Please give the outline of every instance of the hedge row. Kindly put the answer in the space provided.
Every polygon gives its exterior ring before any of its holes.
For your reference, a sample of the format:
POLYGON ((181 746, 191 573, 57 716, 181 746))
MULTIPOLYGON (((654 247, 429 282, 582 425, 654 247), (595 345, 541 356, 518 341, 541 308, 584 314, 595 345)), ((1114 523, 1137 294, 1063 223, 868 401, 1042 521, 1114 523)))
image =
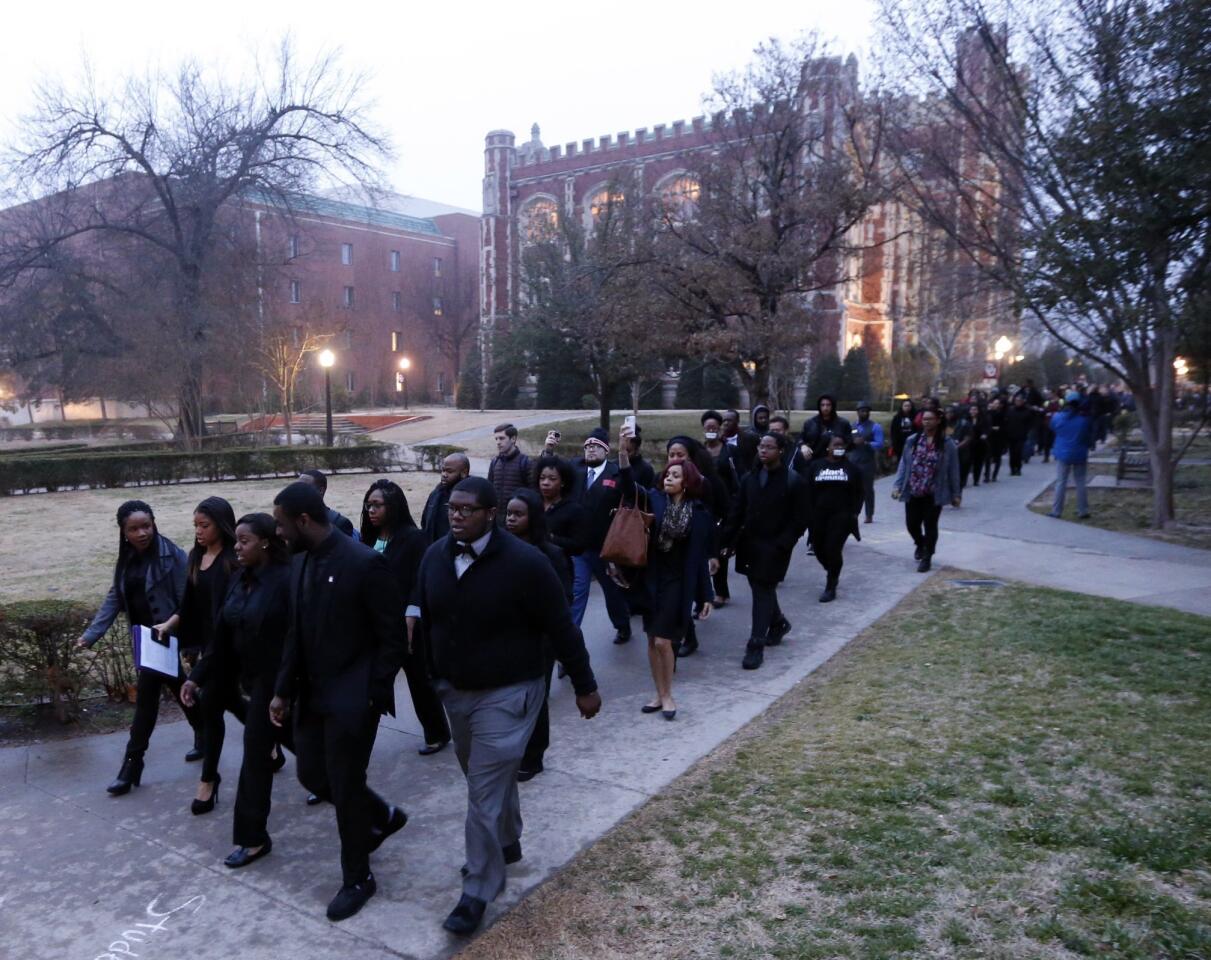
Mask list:
POLYGON ((214 451, 63 454, 55 457, 0 458, 0 495, 89 488, 113 488, 122 486, 169 484, 190 481, 214 481, 294 476, 304 469, 317 468, 327 471, 384 471, 404 469, 398 458, 398 449, 394 444, 367 443, 349 447, 280 447, 214 451))
POLYGON ((9 706, 19 705, 34 709, 43 704, 50 705, 61 722, 68 723, 78 718, 81 698, 102 693, 115 701, 132 700, 136 675, 132 659, 130 634, 121 618, 91 651, 75 646, 96 607, 69 600, 18 601, 0 606, 0 701, 9 706))

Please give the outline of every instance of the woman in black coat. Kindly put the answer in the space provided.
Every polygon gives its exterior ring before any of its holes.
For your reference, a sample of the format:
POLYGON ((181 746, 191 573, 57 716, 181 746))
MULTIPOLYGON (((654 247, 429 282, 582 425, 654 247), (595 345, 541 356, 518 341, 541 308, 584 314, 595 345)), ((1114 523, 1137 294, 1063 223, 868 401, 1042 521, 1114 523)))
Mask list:
MULTIPOLYGON (((674 720, 677 711, 671 688, 675 665, 675 649, 686 636, 697 606, 699 619, 706 619, 711 613, 714 596, 709 567, 714 550, 716 521, 702 501, 709 488, 694 463, 689 460, 670 461, 660 476, 658 486, 647 491, 654 519, 649 530, 648 563, 640 582, 649 596, 643 618, 648 640, 649 661, 657 695, 641 708, 644 713, 660 712, 666 720, 674 720)), ((625 446, 631 430, 624 425, 620 434, 619 468, 623 499, 636 496, 636 487, 625 446)))
POLYGON ((572 556, 580 555, 586 547, 588 535, 585 509, 572 496, 575 485, 575 473, 569 461, 547 453, 538 459, 535 472, 535 483, 546 514, 545 521, 550 541, 564 552, 570 565, 572 556))
MULTIPOLYGON (((372 484, 364 496, 360 530, 361 541, 383 555, 398 583, 406 605, 410 600, 421 561, 428 546, 427 539, 414 522, 403 490, 391 480, 379 479, 372 484)), ((409 637, 408 650, 403 666, 416 716, 422 727, 425 743, 418 751, 423 756, 438 753, 449 742, 450 734, 446 716, 429 677, 424 647, 424 624, 420 624, 409 637)), ((400 610, 400 629, 405 630, 404 610, 400 610)))
MULTIPOLYGON (((522 488, 516 491, 505 507, 505 527, 508 532, 534 547, 545 555, 558 576, 569 608, 573 598, 573 571, 570 557, 553 542, 547 525, 549 513, 544 507, 542 498, 532 490, 522 488)), ((543 760, 550 741, 548 699, 551 682, 551 675, 555 660, 553 651, 548 648, 545 675, 545 688, 544 701, 524 754, 517 776, 518 782, 527 782, 543 771, 543 760)))
POLYGON ((906 440, 915 430, 914 423, 917 412, 912 399, 904 399, 900 404, 900 408, 892 417, 889 430, 893 452, 897 460, 901 457, 906 440))
MULTIPOLYGON (((118 508, 119 548, 111 587, 101 607, 76 644, 82 647, 92 647, 109 629, 119 614, 124 614, 130 625, 150 628, 178 609, 185 587, 188 563, 185 551, 158 532, 152 507, 140 500, 128 500, 118 508)), ((184 676, 182 670, 172 677, 147 669, 138 669, 135 711, 123 761, 118 776, 106 789, 112 795, 123 795, 139 784, 144 767, 144 755, 158 717, 162 686, 167 686, 179 702, 184 676)), ((197 734, 201 726, 200 712, 182 703, 186 718, 197 734)))
MULTIPOLYGON (((187 579, 180 610, 155 628, 163 635, 179 634, 182 657, 192 668, 212 645, 219 614, 237 563, 234 551, 236 522, 233 509, 226 499, 211 496, 199 503, 194 513, 195 544, 189 554, 187 579)), ((197 793, 191 805, 193 815, 207 814, 215 808, 220 780, 218 768, 226 733, 224 711, 231 712, 242 724, 246 719, 246 706, 239 694, 234 674, 215 676, 206 695, 199 702, 202 719, 201 751, 202 767, 197 793)), ((185 756, 187 760, 198 759, 198 744, 195 739, 195 749, 185 756)))
POLYGON ((244 726, 244 751, 234 810, 233 840, 237 848, 223 861, 227 867, 241 868, 268 854, 273 847, 267 828, 271 804, 273 774, 285 764, 282 745, 294 749, 290 724, 275 728, 268 716, 284 642, 290 626, 290 560, 287 545, 277 536, 274 518, 262 512, 241 516, 235 527, 236 540, 234 550, 241 572, 235 575, 222 602, 211 646, 195 666, 182 690, 182 699, 192 703, 200 693, 204 701, 214 688, 225 688, 232 677, 241 697, 247 697, 247 714, 244 726))

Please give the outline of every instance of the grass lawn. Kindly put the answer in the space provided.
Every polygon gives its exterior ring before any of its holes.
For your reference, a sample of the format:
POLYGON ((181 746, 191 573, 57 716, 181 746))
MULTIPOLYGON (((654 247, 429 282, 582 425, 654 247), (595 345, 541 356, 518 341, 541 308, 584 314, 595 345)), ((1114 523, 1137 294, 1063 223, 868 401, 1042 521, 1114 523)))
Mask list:
MULTIPOLYGON (((1114 531, 1130 533, 1193 547, 1211 549, 1211 467, 1205 466, 1179 467, 1175 480, 1174 498, 1177 520, 1171 527, 1161 530, 1151 529, 1152 492, 1148 489, 1110 488, 1092 488, 1088 489, 1091 519, 1083 522, 1114 531)), ((1050 511, 1054 494, 1052 485, 1030 504, 1031 511, 1044 514, 1050 511)), ((1065 504, 1063 518, 1076 521, 1076 504, 1075 489, 1070 489, 1065 504)), ((1115 468, 1102 465, 1090 465, 1090 476, 1097 472, 1113 476, 1115 468)))
POLYGON ((997 589, 955 587, 938 575, 752 724, 596 844, 461 953, 462 960, 517 958, 1046 958, 1207 958, 1211 948, 1211 619, 1018 585, 997 589))

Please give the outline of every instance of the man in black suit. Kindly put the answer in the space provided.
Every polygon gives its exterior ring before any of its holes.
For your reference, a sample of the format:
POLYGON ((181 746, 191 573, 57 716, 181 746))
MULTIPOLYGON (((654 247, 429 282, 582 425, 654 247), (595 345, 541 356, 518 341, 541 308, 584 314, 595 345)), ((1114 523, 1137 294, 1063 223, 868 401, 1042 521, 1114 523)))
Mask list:
POLYGON ((760 439, 757 448, 758 467, 744 477, 722 533, 725 555, 736 554, 736 571, 747 576, 752 594, 752 623, 742 667, 749 670, 761 667, 765 647, 778 645, 792 627, 778 605, 777 586, 786 576, 794 546, 802 535, 808 520, 807 487, 798 474, 785 466, 783 460, 788 438, 769 432, 760 439))
POLYGON ((421 527, 425 535, 427 543, 433 543, 445 536, 449 529, 449 525, 446 507, 451 491, 460 480, 470 475, 470 461, 464 453, 452 453, 442 460, 439 483, 428 497, 422 515, 421 527))
POLYGON ((609 618, 616 631, 614 643, 621 644, 631 640, 630 609, 624 592, 608 575, 605 564, 600 557, 600 551, 609 530, 614 510, 619 506, 621 490, 617 464, 606 459, 609 452, 608 433, 600 427, 594 429, 585 440, 582 457, 573 462, 576 484, 573 496, 584 506, 588 533, 585 550, 572 558, 574 575, 572 617, 577 626, 581 625, 587 605, 592 579, 596 578, 602 589, 609 618))
POLYGON ((587 720, 597 714, 601 701, 580 630, 572 621, 559 577, 544 553, 496 527, 497 500, 494 486, 482 477, 461 480, 449 497, 450 535, 429 547, 422 562, 409 618, 419 618, 427 629, 430 670, 450 721, 458 758, 467 781, 466 855, 462 897, 443 925, 448 931, 467 935, 479 926, 486 906, 505 886, 505 865, 521 860, 521 822, 517 774, 544 700, 550 653, 564 665, 572 681, 578 709, 587 720))
POLYGON ((292 707, 299 781, 313 794, 334 804, 341 843, 342 887, 326 909, 329 920, 338 921, 356 914, 377 889, 369 866, 369 854, 407 822, 406 813, 382 800, 366 783, 366 771, 382 713, 394 714, 394 681, 405 656, 404 601, 388 565, 377 552, 340 533, 330 522, 318 489, 300 481, 283 488, 273 502, 278 531, 296 554, 291 573, 291 620, 269 715, 279 727, 292 707))

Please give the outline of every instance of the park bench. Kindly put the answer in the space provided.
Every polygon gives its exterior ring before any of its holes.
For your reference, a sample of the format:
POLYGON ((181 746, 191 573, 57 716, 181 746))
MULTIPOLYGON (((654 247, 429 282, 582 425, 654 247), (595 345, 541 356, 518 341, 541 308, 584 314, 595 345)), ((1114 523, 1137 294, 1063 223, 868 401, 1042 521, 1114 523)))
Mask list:
POLYGON ((1128 480, 1138 479, 1147 482, 1151 481, 1150 463, 1147 450, 1141 447, 1128 447, 1124 446, 1119 449, 1116 471, 1116 484, 1128 480))

